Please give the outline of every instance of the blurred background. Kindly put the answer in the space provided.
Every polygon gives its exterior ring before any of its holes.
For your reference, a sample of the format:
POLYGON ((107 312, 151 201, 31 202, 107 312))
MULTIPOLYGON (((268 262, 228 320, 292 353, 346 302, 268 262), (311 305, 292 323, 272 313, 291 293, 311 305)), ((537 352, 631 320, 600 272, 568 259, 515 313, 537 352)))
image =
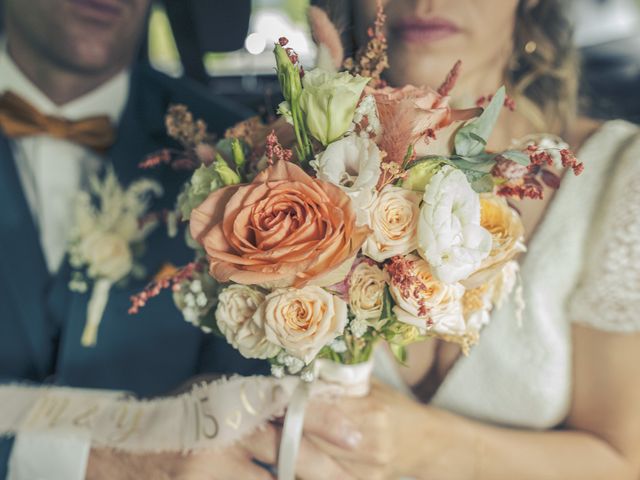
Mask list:
MULTIPOLYGON (((271 52, 273 44, 282 34, 290 39, 305 65, 312 66, 315 55, 315 50, 306 22, 307 0, 156 0, 150 16, 147 40, 141 52, 141 61, 150 62, 153 67, 174 76, 185 75, 206 86, 215 93, 227 95, 261 113, 270 112, 279 102, 271 52)), ((640 0, 566 0, 567 13, 574 23, 576 42, 581 52, 583 65, 582 86, 583 110, 596 118, 623 118, 640 123, 640 0)))

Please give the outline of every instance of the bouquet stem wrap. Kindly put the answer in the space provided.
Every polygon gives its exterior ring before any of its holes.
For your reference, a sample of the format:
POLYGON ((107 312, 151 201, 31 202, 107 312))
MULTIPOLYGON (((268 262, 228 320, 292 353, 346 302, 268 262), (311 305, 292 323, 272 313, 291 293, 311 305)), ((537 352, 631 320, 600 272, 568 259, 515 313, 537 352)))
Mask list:
MULTIPOLYGON (((295 468, 303 430, 306 407, 312 392, 312 385, 307 382, 300 380, 292 395, 288 406, 283 429, 278 460, 278 480, 295 480, 295 468)), ((354 365, 346 365, 323 359, 318 359, 315 364, 316 376, 320 381, 323 394, 332 395, 345 395, 355 397, 367 396, 370 389, 370 380, 373 367, 372 361, 354 365)))

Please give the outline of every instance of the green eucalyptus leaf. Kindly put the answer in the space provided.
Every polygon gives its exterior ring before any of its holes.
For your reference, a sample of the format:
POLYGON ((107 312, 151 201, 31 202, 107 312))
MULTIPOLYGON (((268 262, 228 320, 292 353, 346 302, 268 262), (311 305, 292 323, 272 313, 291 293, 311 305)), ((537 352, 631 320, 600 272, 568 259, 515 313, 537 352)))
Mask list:
POLYGON ((453 157, 450 162, 454 166, 462 170, 471 170, 483 173, 484 174, 490 173, 493 168, 495 164, 495 156, 490 156, 481 160, 477 156, 475 161, 471 161, 471 159, 458 157, 453 157))
POLYGON ((502 153, 500 155, 505 158, 512 161, 524 166, 530 166, 530 159, 529 155, 524 152, 516 150, 510 150, 502 153))
POLYGON ((473 181, 469 176, 466 170, 465 173, 470 182, 471 186, 475 192, 480 193, 488 193, 493 191, 494 186, 494 182, 493 177, 489 174, 485 174, 479 177, 473 177, 473 181))
POLYGON ((455 137, 455 151, 457 155, 468 157, 475 157, 483 153, 491 133, 496 123, 505 101, 506 93, 504 85, 496 93, 488 106, 480 116, 476 119, 459 129, 455 137))

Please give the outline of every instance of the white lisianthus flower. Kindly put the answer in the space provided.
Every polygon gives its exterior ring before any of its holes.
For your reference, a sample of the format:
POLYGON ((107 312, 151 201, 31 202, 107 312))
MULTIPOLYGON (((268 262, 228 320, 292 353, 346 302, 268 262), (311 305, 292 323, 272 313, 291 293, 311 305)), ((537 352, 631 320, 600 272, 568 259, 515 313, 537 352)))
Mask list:
POLYGON ((279 289, 266 296, 265 300, 253 315, 253 322, 264 329, 268 341, 282 348, 290 355, 302 360, 307 364, 315 358, 322 348, 343 334, 347 323, 347 303, 318 286, 308 286, 301 289, 289 288, 279 289))
POLYGON ((271 344, 266 338, 265 333, 261 326, 253 322, 252 317, 265 298, 264 293, 247 286, 235 284, 223 290, 219 295, 215 316, 218 327, 229 343, 247 358, 267 359, 277 355, 280 350, 278 346, 271 344))
POLYGON ((381 152, 377 146, 372 140, 356 135, 350 135, 332 143, 310 163, 315 170, 319 179, 333 184, 339 187, 351 198, 353 207, 356 213, 358 226, 369 224, 369 209, 374 199, 376 186, 381 174, 381 152))
POLYGON ((418 252, 430 265, 434 276, 445 283, 454 283, 467 278, 480 268, 484 259, 489 255, 492 247, 492 238, 490 233, 481 226, 481 213, 479 196, 471 187, 464 173, 450 166, 446 166, 433 176, 424 194, 417 231, 418 252))
POLYGON ((367 261, 362 261, 353 270, 350 277, 348 295, 350 308, 355 317, 361 319, 368 321, 372 321, 379 320, 381 315, 384 302, 384 291, 386 284, 384 273, 378 266, 367 261))
POLYGON ((81 239, 79 247, 82 256, 88 265, 88 275, 92 278, 103 278, 115 283, 127 276, 131 271, 133 267, 133 256, 127 240, 119 235, 100 231, 96 231, 91 234, 81 239))
POLYGON ((420 194, 400 187, 387 185, 379 194, 371 207, 371 226, 372 232, 363 245, 363 253, 378 262, 382 262, 395 256, 408 254, 417 248, 417 237, 416 233, 420 214, 419 206, 420 202, 420 194))
POLYGON ((302 81, 303 87, 300 97, 300 105, 304 113, 307 127, 312 136, 326 146, 337 140, 348 131, 351 127, 357 105, 364 89, 370 79, 357 75, 353 75, 347 72, 332 73, 317 68, 306 73, 302 81))

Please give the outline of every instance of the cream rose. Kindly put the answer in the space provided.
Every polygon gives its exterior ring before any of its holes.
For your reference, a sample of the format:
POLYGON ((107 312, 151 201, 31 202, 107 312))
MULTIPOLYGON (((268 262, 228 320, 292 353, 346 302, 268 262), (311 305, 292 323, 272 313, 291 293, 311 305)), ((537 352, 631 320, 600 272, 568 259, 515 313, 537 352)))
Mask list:
POLYGON ((350 135, 331 144, 310 164, 317 171, 317 178, 332 183, 344 191, 352 199, 352 206, 356 213, 358 225, 369 225, 369 208, 374 198, 376 186, 380 177, 381 153, 376 144, 369 139, 356 135, 350 135))
POLYGON ((336 338, 343 333, 347 323, 347 303, 319 287, 309 286, 301 289, 288 288, 276 290, 267 296, 265 300, 254 314, 253 319, 256 324, 265 330, 267 340, 276 345, 283 348, 288 354, 302 360, 308 364, 313 360, 323 347, 329 344, 336 338))
POLYGON ((116 234, 99 231, 95 231, 81 240, 80 250, 81 256, 85 259, 88 266, 88 275, 93 278, 103 278, 109 280, 114 284, 129 274, 133 266, 133 257, 127 240, 116 234))
POLYGON ((354 316, 359 319, 369 321, 375 321, 379 319, 381 315, 384 301, 384 290, 386 283, 383 270, 376 265, 365 260, 358 264, 353 270, 350 277, 348 297, 349 295, 349 305, 354 316))
POLYGON ((228 287, 219 294, 215 316, 218 327, 229 343, 247 358, 267 359, 277 355, 280 350, 278 346, 271 344, 266 338, 265 333, 259 324, 254 323, 253 318, 256 311, 265 299, 265 295, 259 291, 247 286, 235 284, 228 287))
POLYGON ((467 278, 478 269, 490 253, 492 245, 492 238, 490 233, 480 225, 481 215, 479 196, 471 187, 465 175, 459 170, 449 166, 445 166, 433 176, 425 191, 419 219, 417 233, 419 254, 430 264, 434 276, 445 283, 454 283, 467 278))
POLYGON ((376 261, 381 262, 395 256, 408 254, 417 248, 417 238, 416 233, 419 215, 420 194, 400 187, 388 185, 381 191, 371 207, 371 228, 373 232, 368 237, 363 246, 363 253, 376 261))
POLYGON ((465 292, 462 301, 467 330, 469 332, 479 333, 482 328, 489 323, 491 313, 493 306, 492 300, 494 291, 494 286, 487 284, 481 286, 465 292))
POLYGON ((390 273, 389 284, 390 292, 397 305, 392 309, 399 321, 417 327, 423 332, 428 331, 446 335, 459 335, 464 333, 466 328, 462 305, 462 299, 466 289, 459 283, 447 284, 441 282, 434 278, 430 271, 429 266, 424 260, 415 255, 411 255, 402 260, 404 266, 401 272, 394 270, 390 273))

